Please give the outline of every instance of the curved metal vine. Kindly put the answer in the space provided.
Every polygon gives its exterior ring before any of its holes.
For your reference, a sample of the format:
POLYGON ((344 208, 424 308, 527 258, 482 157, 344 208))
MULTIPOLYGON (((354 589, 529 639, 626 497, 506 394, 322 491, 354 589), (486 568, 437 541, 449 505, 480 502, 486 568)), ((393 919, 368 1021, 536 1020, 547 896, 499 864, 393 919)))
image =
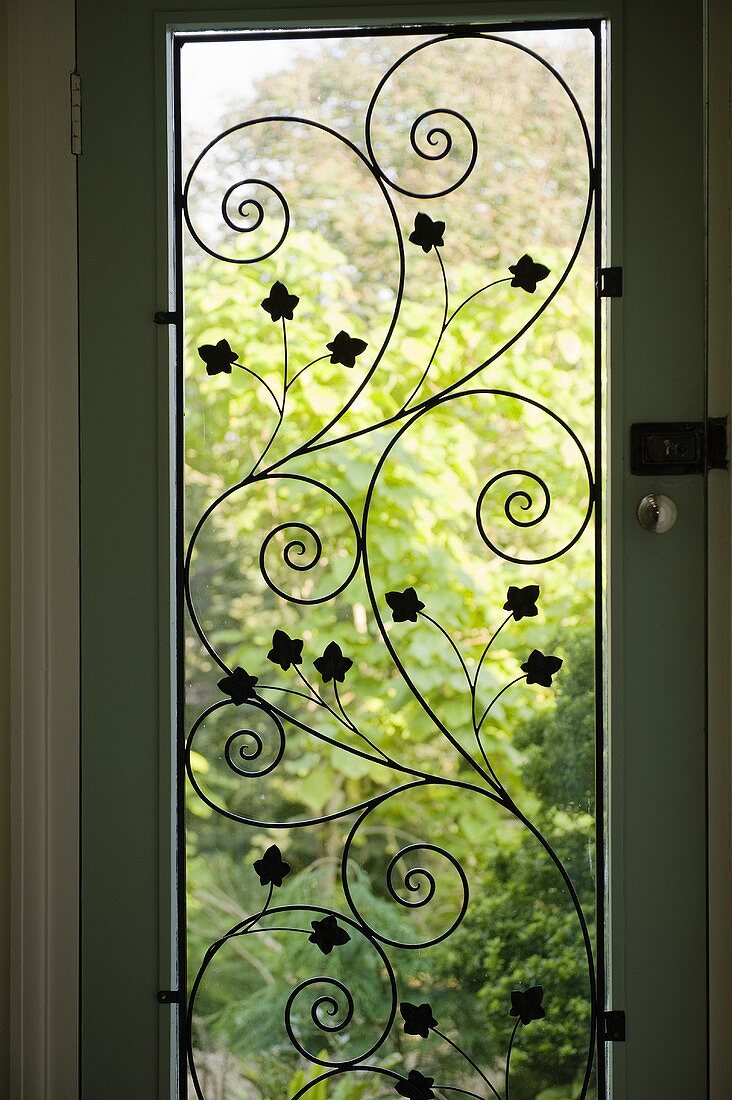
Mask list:
MULTIPOLYGON (((518 466, 496 472, 486 481, 475 501, 475 527, 486 548, 507 562, 538 565, 561 557, 579 540, 591 519, 595 494, 592 466, 577 434, 559 415, 532 398, 508 390, 465 386, 525 333, 559 292, 577 259, 588 226, 594 193, 595 167, 589 130, 576 98, 560 74, 543 58, 519 42, 470 30, 440 35, 411 49, 386 71, 369 100, 365 118, 365 153, 336 130, 308 118, 269 116, 229 128, 208 144, 193 163, 183 189, 182 215, 195 242, 213 258, 236 264, 255 264, 271 258, 287 239, 292 219, 285 193, 264 178, 244 176, 227 187, 220 201, 221 222, 237 239, 253 243, 251 254, 208 241, 193 205, 197 173, 210 152, 231 134, 271 123, 321 131, 360 162, 374 182, 392 224, 398 260, 397 294, 386 336, 356 389, 320 430, 270 466, 265 463, 286 416, 292 387, 319 359, 291 374, 286 336, 301 299, 282 282, 274 282, 260 306, 282 330, 283 372, 280 391, 240 360, 227 337, 197 349, 209 376, 242 370, 266 391, 275 415, 274 430, 248 473, 211 502, 195 524, 184 558, 183 587, 191 621, 203 647, 224 673, 217 683, 223 697, 204 710, 192 726, 185 745, 186 770, 193 789, 208 807, 233 821, 271 829, 294 829, 353 817, 340 858, 344 912, 310 905, 272 905, 274 894, 293 870, 277 845, 271 845, 253 867, 268 895, 260 911, 233 926, 209 947, 194 978, 187 1003, 189 1073, 197 1096, 204 1100, 191 1038, 197 996, 209 968, 225 945, 267 932, 306 937, 313 949, 313 965, 357 936, 375 953, 389 990, 382 1028, 364 1051, 340 1057, 309 1049, 298 1030, 303 1003, 316 1031, 334 1036, 346 1032, 357 1008, 353 993, 341 979, 316 974, 293 987, 284 1006, 284 1030, 294 1050, 323 1072, 297 1090, 292 1100, 309 1095, 323 1082, 349 1074, 370 1074, 385 1080, 398 1096, 421 1100, 452 1094, 510 1100, 511 1055, 521 1030, 545 1016, 541 985, 515 990, 506 1011, 514 1020, 500 1086, 440 1027, 430 1004, 400 1000, 397 977, 387 948, 425 949, 450 937, 463 921, 471 900, 466 870, 445 847, 428 841, 404 844, 384 868, 384 885, 393 903, 406 909, 429 907, 440 891, 436 871, 419 861, 427 854, 458 882, 459 905, 435 934, 416 942, 403 942, 374 927, 355 899, 350 882, 352 845, 366 822, 390 801, 432 787, 469 791, 500 806, 531 832, 558 870, 575 910, 586 954, 591 1002, 591 1021, 581 1098, 588 1093, 594 1049, 596 1006, 595 972, 588 924, 570 876, 549 843, 515 803, 490 761, 481 733, 497 699, 520 683, 550 686, 563 661, 534 648, 515 677, 482 709, 478 702, 478 683, 497 636, 511 624, 536 615, 540 586, 508 587, 502 618, 471 672, 454 640, 412 588, 384 593, 370 566, 368 536, 372 505, 383 469, 401 438, 432 412, 472 398, 507 400, 539 412, 564 433, 586 477, 586 499, 573 530, 561 545, 528 556, 505 549, 485 513, 486 503, 500 499, 504 518, 512 528, 538 528, 553 508, 552 488, 537 471, 518 466), (392 75, 414 55, 459 37, 499 42, 528 56, 552 74, 576 113, 587 152, 588 194, 578 238, 567 264, 528 321, 485 361, 469 365, 460 378, 428 398, 422 391, 445 333, 467 304, 501 282, 530 295, 551 275, 549 267, 525 253, 451 311, 443 253, 447 224, 419 211, 406 243, 435 257, 445 290, 444 314, 435 347, 418 382, 396 414, 334 438, 333 431, 371 381, 389 345, 401 309, 405 284, 405 244, 391 192, 419 200, 447 196, 469 179, 478 158, 478 138, 470 120, 449 107, 425 110, 412 123, 408 137, 412 152, 425 162, 449 159, 454 149, 453 126, 469 136, 469 156, 450 184, 433 191, 414 191, 398 183, 378 161, 373 133, 375 109, 392 75), (398 675, 473 777, 469 783, 410 767, 376 745, 349 715, 340 693, 354 662, 333 639, 311 660, 321 683, 317 685, 302 671, 306 641, 275 629, 267 661, 293 677, 292 689, 263 683, 264 672, 228 666, 203 627, 190 585, 196 547, 208 518, 236 492, 286 482, 292 491, 315 491, 329 500, 347 521, 349 567, 313 596, 286 590, 272 574, 274 551, 294 577, 315 571, 323 559, 323 535, 310 520, 294 517, 271 526, 257 556, 263 582, 278 599, 301 605, 331 602, 360 574, 365 581, 375 622, 398 675), (222 806, 199 772, 198 741, 210 723, 228 723, 220 754, 230 773, 242 780, 259 779, 274 772, 286 755, 289 729, 337 747, 384 769, 395 785, 390 790, 334 812, 297 821, 266 821, 222 806), (461 666, 469 696, 474 746, 468 750, 431 706, 400 657, 386 620, 402 629, 435 629, 446 639, 461 666), (293 459, 337 446, 350 438, 388 428, 392 430, 372 473, 360 517, 333 487, 286 468, 293 459), (405 1035, 439 1037, 482 1083, 484 1093, 474 1093, 430 1076, 427 1060, 408 1072, 372 1064, 399 1019, 405 1035), (274 241, 258 250, 255 235, 267 222, 274 223, 274 241), (318 713, 342 728, 344 741, 318 728, 318 713), (311 721, 289 710, 286 698, 307 701, 311 721)), ((327 344, 321 357, 349 371, 369 347, 361 337, 341 330, 327 344)))

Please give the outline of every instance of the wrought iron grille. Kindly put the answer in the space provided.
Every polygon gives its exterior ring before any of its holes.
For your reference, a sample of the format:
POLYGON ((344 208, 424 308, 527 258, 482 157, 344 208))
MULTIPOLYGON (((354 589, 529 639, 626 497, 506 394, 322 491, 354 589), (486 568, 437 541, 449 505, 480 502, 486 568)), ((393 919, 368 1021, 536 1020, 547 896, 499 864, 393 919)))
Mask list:
MULTIPOLYGON (((184 1073, 195 1096, 378 1097, 587 1097, 603 1086, 595 1052, 602 972, 592 945, 603 908, 576 885, 577 850, 592 852, 595 805, 589 804, 563 859, 551 828, 539 825, 509 728, 538 689, 536 721, 551 724, 550 692, 570 671, 568 636, 584 627, 558 589, 591 588, 601 579, 597 522, 599 325, 591 284, 598 248, 598 27, 582 24, 563 28, 590 38, 590 109, 523 27, 278 36, 273 41, 343 42, 334 65, 355 63, 354 42, 369 41, 389 62, 363 99, 363 140, 328 120, 318 100, 312 117, 295 104, 228 124, 190 157, 182 145, 181 53, 207 42, 268 42, 267 35, 176 38, 177 219, 179 410, 181 597, 188 621, 180 640, 182 865, 186 828, 198 862, 188 921, 192 936, 182 1032, 184 1073), (513 171, 482 152, 480 120, 444 103, 439 85, 410 119, 411 99, 385 110, 390 95, 462 65, 469 71, 535 81, 561 120, 575 182, 547 181, 545 203, 566 201, 574 224, 571 247, 543 246, 540 232, 509 255, 481 230, 480 174, 513 171), (538 874, 536 895, 516 894, 514 927, 534 925, 532 957, 491 973, 502 951, 480 939, 491 930, 472 916, 484 903, 481 858, 492 827, 508 838, 501 861, 529 848, 538 874), (568 370, 541 367, 556 378, 556 407, 537 397, 521 348, 551 309, 555 333, 574 272, 594 345, 579 355, 591 391, 589 422, 568 370), (534 942, 551 907, 566 906, 560 939, 545 938, 545 955, 570 950, 582 961, 572 998, 544 978, 534 942), (572 1087, 563 1093, 561 1072, 536 1089, 531 1039, 545 1028, 555 1044, 574 1042, 572 1087), (212 1052, 225 1034, 251 1054, 256 1073, 233 1069, 230 1085, 213 1092, 212 1052), (223 887, 211 823, 249 892, 223 887), (445 605, 456 584, 468 590, 471 630, 445 605), (454 582, 462 545, 469 546, 477 576, 454 582), (548 594, 561 607, 552 629, 538 627, 548 594), (570 1012, 582 1023, 582 1043, 561 1031, 570 1012), (500 1020, 483 1042, 471 1014, 489 1018, 500 1020), (283 1063, 291 1077, 263 1091, 283 1063), (575 575, 580 552, 592 563, 585 577, 575 575), (388 252, 393 267, 380 272, 373 257, 388 252), (343 219, 337 251, 325 246, 343 219), (490 982, 505 992, 496 1010, 490 982), (431 514, 419 495, 438 501, 431 514)), ((544 155, 531 147, 531 118, 516 139, 521 167, 544 155)), ((573 702, 594 731, 598 706, 590 687, 573 702)))

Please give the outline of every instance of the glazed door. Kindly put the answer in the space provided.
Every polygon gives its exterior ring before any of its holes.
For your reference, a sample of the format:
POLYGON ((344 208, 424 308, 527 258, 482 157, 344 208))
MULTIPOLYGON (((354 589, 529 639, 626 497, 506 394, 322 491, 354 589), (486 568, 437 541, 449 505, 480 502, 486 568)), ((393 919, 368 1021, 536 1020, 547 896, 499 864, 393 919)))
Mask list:
MULTIPOLYGON (((148 112, 125 116, 108 143, 113 43, 95 8, 80 14, 80 67, 85 76, 85 148, 80 162, 85 630, 83 1088, 193 1097, 492 1097, 519 1100, 697 1094, 704 1085, 703 878, 703 665, 690 642, 703 629, 702 477, 648 482, 628 474, 625 444, 630 421, 701 418, 703 386, 702 208, 695 140, 671 116, 700 94, 701 74, 687 63, 685 96, 659 107, 616 19, 516 21, 476 11, 423 25, 386 7, 355 31, 344 14, 293 13, 286 31, 249 18, 156 19, 157 78, 140 68, 148 112), (638 498, 664 487, 678 504, 680 521, 664 539, 648 536, 633 520, 638 498), (686 280, 682 311, 667 284, 665 203, 672 205, 686 280), (661 1053, 669 1004, 695 1020, 673 1073, 661 1053), (105 968, 117 973, 114 1036, 92 1007, 105 968), (610 304, 601 294, 602 269, 623 263, 626 291, 610 304), (646 204, 672 132, 676 168, 646 204), (611 1044, 605 1011, 627 1011, 628 1040, 611 1044), (100 289, 111 285, 123 306, 96 323, 100 289), (102 229, 119 243, 113 273, 99 252, 102 229), (124 198, 110 223, 101 195, 110 183, 124 198), (674 958, 675 984, 659 1007, 655 989, 674 958), (116 1062, 125 1033, 138 1055, 116 1062)), ((667 58, 647 3, 650 58, 667 58)))

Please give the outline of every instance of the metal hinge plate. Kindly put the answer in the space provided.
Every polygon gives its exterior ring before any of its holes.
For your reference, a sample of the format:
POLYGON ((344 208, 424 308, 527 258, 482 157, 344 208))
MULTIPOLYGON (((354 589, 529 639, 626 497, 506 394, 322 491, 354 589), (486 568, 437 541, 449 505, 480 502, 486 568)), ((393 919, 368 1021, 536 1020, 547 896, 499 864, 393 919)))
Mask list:
POLYGON ((644 476, 664 475, 669 476, 702 473, 709 469, 727 469, 728 463, 727 418, 709 418, 704 422, 661 422, 639 423, 631 426, 630 449, 630 463, 631 473, 644 476))
POLYGON ((617 266, 615 267, 599 268, 597 274, 596 288, 598 297, 603 298, 609 297, 614 298, 622 297, 623 291, 623 271, 622 267, 617 266))
POLYGON ((70 73, 70 140, 71 154, 76 155, 81 155, 81 109, 82 105, 81 96, 81 79, 79 73, 74 72, 70 73))
POLYGON ((602 1013, 601 1018, 601 1037, 604 1042, 624 1042, 626 1039, 626 1024, 624 1011, 610 1010, 602 1013))

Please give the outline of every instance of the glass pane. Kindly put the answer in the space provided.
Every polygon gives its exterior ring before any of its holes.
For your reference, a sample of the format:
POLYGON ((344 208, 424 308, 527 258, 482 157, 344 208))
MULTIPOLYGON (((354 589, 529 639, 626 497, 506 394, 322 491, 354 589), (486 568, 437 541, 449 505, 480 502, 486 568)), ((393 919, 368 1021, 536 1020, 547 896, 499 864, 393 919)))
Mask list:
POLYGON ((209 1100, 494 1097, 503 1100, 566 1100, 597 1095, 594 1053, 596 904, 595 679, 597 560, 593 510, 598 416, 595 274, 595 32, 575 29, 191 37, 178 38, 183 325, 180 406, 184 413, 185 760, 189 1094, 209 1100))

